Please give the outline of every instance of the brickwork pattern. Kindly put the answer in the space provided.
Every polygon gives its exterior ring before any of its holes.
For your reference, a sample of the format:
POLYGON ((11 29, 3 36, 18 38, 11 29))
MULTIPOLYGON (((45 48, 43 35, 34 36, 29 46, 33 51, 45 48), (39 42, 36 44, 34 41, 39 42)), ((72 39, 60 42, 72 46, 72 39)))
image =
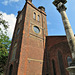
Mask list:
POLYGON ((55 75, 53 73, 53 69, 52 60, 56 61, 55 62, 56 74, 57 75, 61 75, 59 62, 58 57, 58 51, 60 51, 62 55, 63 62, 64 68, 63 70, 65 71, 65 75, 69 75, 66 69, 68 66, 67 57, 70 56, 71 58, 71 54, 66 38, 66 36, 48 36, 46 40, 47 40, 46 45, 46 47, 44 55, 44 62, 45 60, 44 65, 44 70, 43 68, 44 74, 43 75, 49 74, 50 75, 55 75))

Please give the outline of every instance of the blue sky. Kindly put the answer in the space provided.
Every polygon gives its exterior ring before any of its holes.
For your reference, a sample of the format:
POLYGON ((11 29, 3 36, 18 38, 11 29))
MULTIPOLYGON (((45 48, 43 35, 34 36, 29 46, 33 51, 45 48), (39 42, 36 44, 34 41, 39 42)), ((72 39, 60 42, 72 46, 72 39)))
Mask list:
MULTIPOLYGON (((38 8, 40 6, 44 6, 46 11, 45 11, 47 15, 47 20, 48 34, 49 36, 60 35, 65 35, 64 27, 62 21, 60 13, 56 10, 56 7, 51 3, 55 0, 32 0, 32 3, 38 8)), ((25 3, 25 0, 0 0, 0 13, 4 14, 3 15, 3 18, 8 21, 8 22, 10 25, 9 29, 10 28, 8 31, 8 34, 11 39, 13 32, 16 20, 17 12, 22 9, 25 3)), ((75 0, 68 0, 68 2, 66 4, 67 9, 66 12, 69 19, 71 25, 74 33, 75 33, 75 0)))

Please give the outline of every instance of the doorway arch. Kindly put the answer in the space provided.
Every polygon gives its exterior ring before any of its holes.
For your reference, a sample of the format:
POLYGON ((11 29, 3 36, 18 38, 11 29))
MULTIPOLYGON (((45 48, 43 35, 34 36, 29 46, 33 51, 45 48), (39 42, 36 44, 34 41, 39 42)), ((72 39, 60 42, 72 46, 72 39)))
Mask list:
POLYGON ((12 75, 13 67, 13 65, 10 65, 9 71, 9 75, 12 75))

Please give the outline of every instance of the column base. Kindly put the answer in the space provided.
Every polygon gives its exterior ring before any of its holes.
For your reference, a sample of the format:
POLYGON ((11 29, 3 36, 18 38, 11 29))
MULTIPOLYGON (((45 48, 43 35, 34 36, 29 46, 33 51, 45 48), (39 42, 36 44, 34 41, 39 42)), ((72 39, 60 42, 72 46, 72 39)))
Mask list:
POLYGON ((75 66, 71 66, 67 68, 66 67, 67 71, 69 71, 70 73, 74 73, 75 75, 75 66))
POLYGON ((71 66, 75 66, 75 62, 73 62, 69 65, 71 66))

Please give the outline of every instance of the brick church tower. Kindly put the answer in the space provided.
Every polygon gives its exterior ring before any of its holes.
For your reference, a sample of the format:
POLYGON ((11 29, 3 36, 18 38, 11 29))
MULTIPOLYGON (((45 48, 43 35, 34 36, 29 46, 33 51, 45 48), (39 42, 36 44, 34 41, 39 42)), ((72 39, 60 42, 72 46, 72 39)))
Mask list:
POLYGON ((4 75, 42 75, 43 61, 44 52, 45 44, 45 37, 48 35, 47 30, 47 26, 46 17, 45 8, 42 6, 41 6, 37 8, 32 4, 32 0, 26 0, 26 2, 24 7, 21 12, 20 10, 18 13, 17 20, 14 32, 12 41, 9 54, 7 66, 7 69, 5 73, 7 73, 4 75))

